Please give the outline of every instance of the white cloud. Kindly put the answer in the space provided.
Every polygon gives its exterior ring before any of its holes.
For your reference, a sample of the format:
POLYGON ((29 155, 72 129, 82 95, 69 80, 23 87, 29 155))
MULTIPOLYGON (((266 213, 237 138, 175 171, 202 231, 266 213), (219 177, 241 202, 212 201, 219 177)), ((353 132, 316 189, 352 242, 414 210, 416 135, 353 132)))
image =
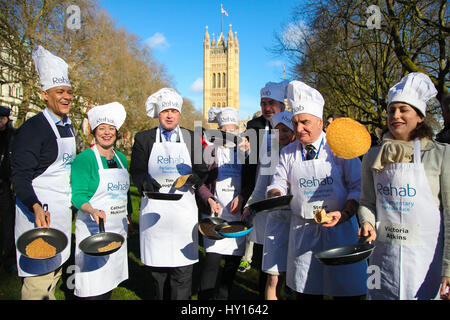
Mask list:
POLYGON ((303 21, 299 21, 296 23, 289 23, 283 31, 282 34, 282 40, 284 45, 289 49, 294 49, 299 47, 306 37, 309 32, 308 27, 303 21))
POLYGON ((200 93, 198 92, 203 92, 203 78, 197 78, 191 85, 189 89, 191 92, 195 92, 200 93))
POLYGON ((164 50, 171 46, 170 45, 166 38, 162 33, 158 32, 157 31, 154 35, 144 40, 144 43, 153 49, 164 50))
POLYGON ((283 66, 283 61, 279 60, 272 60, 270 61, 266 64, 270 67, 278 67, 283 66))

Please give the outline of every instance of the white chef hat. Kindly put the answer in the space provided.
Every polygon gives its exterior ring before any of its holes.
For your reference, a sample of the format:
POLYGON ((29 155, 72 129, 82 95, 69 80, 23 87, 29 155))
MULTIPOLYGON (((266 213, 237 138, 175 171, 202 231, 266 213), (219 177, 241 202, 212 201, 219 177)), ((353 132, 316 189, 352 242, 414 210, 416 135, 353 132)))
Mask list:
POLYGON ((107 124, 115 126, 118 131, 125 121, 126 117, 126 113, 125 109, 123 105, 117 102, 113 102, 104 105, 96 106, 89 110, 87 114, 89 123, 92 131, 99 125, 102 124, 107 124))
POLYGON ((211 123, 218 123, 219 127, 222 127, 223 125, 232 124, 239 126, 239 115, 238 111, 234 108, 230 107, 212 107, 209 109, 208 116, 208 122, 211 123))
POLYGON ((277 101, 284 103, 284 99, 286 98, 286 88, 289 82, 289 81, 285 80, 279 83, 271 82, 266 83, 265 87, 260 90, 260 94, 261 98, 270 98, 277 101))
POLYGON ((288 101, 292 109, 293 115, 305 113, 311 114, 321 119, 323 115, 323 109, 325 102, 322 96, 319 91, 311 87, 300 81, 295 80, 290 82, 287 88, 287 95, 288 101))
POLYGON ((68 66, 66 62, 62 59, 54 55, 41 46, 39 45, 33 50, 32 54, 32 58, 34 62, 37 72, 39 76, 42 89, 45 91, 51 88, 59 86, 67 86, 71 87, 68 75, 68 66))
POLYGON ((272 128, 274 128, 280 123, 284 124, 285 125, 290 129, 293 131, 292 117, 293 115, 291 111, 285 110, 285 111, 275 114, 271 117, 271 120, 272 128))
POLYGON ((388 105, 393 102, 404 102, 416 108, 425 116, 426 112, 427 101, 436 96, 437 91, 431 79, 425 74, 417 72, 413 72, 402 78, 401 81, 394 85, 388 92, 388 105))
POLYGON ((175 89, 171 88, 163 88, 149 96, 145 104, 146 110, 147 115, 151 118, 158 118, 159 113, 167 109, 176 109, 181 113, 183 101, 182 97, 178 93, 175 89))

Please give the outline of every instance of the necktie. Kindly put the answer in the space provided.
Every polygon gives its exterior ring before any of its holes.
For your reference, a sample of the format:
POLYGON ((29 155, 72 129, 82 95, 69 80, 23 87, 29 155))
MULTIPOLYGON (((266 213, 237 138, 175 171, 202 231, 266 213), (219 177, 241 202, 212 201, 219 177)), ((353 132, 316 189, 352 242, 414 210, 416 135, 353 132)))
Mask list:
POLYGON ((61 136, 61 137, 65 138, 66 137, 71 137, 73 136, 70 124, 64 124, 60 123, 62 124, 57 124, 57 128, 61 136))
POLYGON ((314 158, 316 155, 315 147, 312 145, 307 145, 305 148, 307 152, 306 155, 306 160, 309 160, 314 159, 314 158))
POLYGON ((166 139, 166 141, 170 141, 168 142, 172 141, 170 140, 172 133, 173 135, 173 130, 171 131, 164 131, 162 132, 166 139))

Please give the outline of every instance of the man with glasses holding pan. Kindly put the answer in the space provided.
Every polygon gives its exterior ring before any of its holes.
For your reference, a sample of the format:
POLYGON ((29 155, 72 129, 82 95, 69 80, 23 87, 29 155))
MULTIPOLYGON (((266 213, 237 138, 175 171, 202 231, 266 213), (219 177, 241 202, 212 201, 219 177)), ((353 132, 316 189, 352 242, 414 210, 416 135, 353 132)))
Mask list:
POLYGON ((17 264, 19 277, 23 277, 21 296, 25 300, 55 299, 54 294, 56 285, 62 274, 61 269, 63 263, 70 257, 70 247, 72 220, 71 202, 70 171, 72 161, 76 154, 75 138, 71 122, 67 116, 72 103, 73 95, 67 72, 68 66, 62 59, 54 55, 39 45, 33 52, 32 56, 39 76, 42 88, 42 96, 47 106, 44 111, 26 121, 18 130, 12 152, 12 179, 16 195, 16 211, 15 234, 16 240, 24 233, 37 227, 50 227, 63 232, 68 240, 68 244, 62 252, 50 258, 42 260, 31 259, 17 251, 17 264), (43 210, 47 205, 49 210, 43 210))

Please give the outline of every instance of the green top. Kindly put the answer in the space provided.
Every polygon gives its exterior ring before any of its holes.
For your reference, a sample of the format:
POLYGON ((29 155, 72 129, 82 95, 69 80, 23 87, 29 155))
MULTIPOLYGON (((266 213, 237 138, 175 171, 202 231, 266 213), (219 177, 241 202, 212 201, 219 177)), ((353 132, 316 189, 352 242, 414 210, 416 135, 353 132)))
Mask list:
MULTIPOLYGON (((77 155, 72 163, 71 170, 72 203, 77 209, 81 210, 81 206, 89 201, 94 195, 98 187, 100 180, 97 161, 94 151, 90 148, 89 148, 77 155)), ((118 168, 122 168, 117 158, 118 157, 121 163, 128 169, 128 162, 126 156, 119 151, 115 150, 116 155, 113 158, 117 164, 118 168)), ((130 197, 130 193, 128 190, 128 214, 132 214, 132 209, 130 197)), ((100 156, 103 168, 108 169, 106 157, 100 156)))

